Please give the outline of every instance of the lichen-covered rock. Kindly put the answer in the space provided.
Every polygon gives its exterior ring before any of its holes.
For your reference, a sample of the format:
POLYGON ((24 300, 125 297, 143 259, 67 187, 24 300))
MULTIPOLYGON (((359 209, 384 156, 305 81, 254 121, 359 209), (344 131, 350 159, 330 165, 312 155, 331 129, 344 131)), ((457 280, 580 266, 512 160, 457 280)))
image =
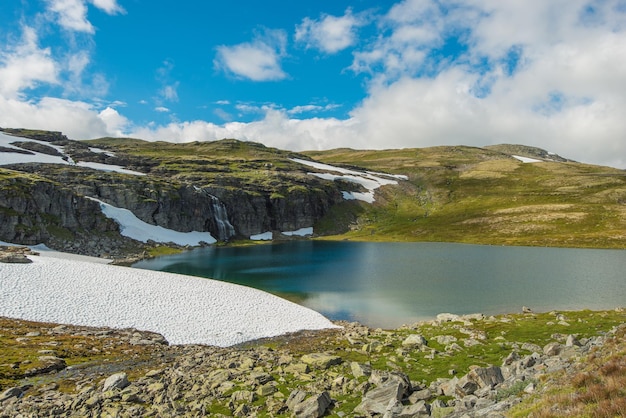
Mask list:
POLYGON ((127 373, 121 372, 123 373, 117 373, 108 377, 104 382, 103 386, 102 391, 105 392, 116 389, 123 389, 127 387, 130 383, 127 377, 127 373))
POLYGON ((343 360, 338 356, 334 355, 330 355, 323 353, 310 353, 305 355, 301 357, 301 361, 314 367, 323 369, 327 369, 334 365, 341 364, 343 360))

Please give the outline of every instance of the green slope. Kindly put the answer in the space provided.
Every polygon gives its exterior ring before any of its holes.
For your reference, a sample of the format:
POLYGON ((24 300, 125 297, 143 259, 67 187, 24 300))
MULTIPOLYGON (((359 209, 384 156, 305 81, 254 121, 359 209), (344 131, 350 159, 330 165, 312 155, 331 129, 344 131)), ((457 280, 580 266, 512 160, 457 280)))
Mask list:
MULTIPOLYGON (((311 157, 329 164, 353 167, 357 166, 376 171, 407 175, 409 180, 398 185, 381 188, 374 205, 361 204, 355 211, 349 233, 332 238, 343 239, 389 241, 439 241, 490 244, 576 247, 626 248, 626 171, 612 168, 571 162, 552 162, 524 163, 498 150, 456 146, 398 150, 362 151, 346 149, 305 153, 311 157)), ((326 220, 318 225, 321 231, 333 222, 326 220)))

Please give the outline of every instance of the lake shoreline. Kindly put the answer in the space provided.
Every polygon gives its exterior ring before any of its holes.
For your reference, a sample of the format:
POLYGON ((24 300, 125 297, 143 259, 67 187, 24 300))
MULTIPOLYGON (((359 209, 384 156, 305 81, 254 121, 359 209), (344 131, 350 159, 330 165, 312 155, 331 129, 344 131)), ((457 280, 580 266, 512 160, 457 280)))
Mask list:
POLYGON ((619 305, 626 297, 620 279, 626 265, 622 250, 609 250, 492 246, 487 245, 436 243, 387 243, 328 241, 297 241, 277 244, 239 247, 208 247, 167 257, 161 257, 132 264, 134 268, 165 271, 221 280, 257 288, 302 304, 334 320, 356 321, 374 327, 393 328, 403 324, 431 318, 442 312, 465 314, 480 312, 490 315, 507 313, 514 307, 529 306, 538 311, 585 309, 607 309, 619 305))

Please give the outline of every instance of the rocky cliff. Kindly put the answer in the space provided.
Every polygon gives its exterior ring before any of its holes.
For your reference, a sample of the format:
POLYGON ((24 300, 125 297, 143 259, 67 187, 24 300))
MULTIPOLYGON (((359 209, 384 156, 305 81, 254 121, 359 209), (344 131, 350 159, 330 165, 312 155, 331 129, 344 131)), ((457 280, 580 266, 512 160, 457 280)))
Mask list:
POLYGON ((246 239, 252 235, 272 231, 291 231, 311 227, 328 212, 331 207, 343 200, 341 192, 333 182, 307 177, 302 168, 288 160, 286 153, 268 149, 258 144, 243 144, 238 141, 226 140, 207 150, 201 145, 180 145, 161 152, 155 151, 148 142, 119 140, 122 146, 117 146, 114 140, 87 143, 69 140, 60 134, 13 130, 12 134, 21 135, 2 151, 6 155, 27 152, 61 157, 56 165, 36 162, 3 165, 0 187, 0 240, 23 244, 45 243, 60 249, 72 249, 74 242, 90 234, 92 245, 78 245, 78 251, 91 254, 110 253, 114 249, 98 241, 115 239, 118 243, 129 240, 120 236, 115 223, 103 217, 97 203, 86 198, 94 198, 119 208, 127 209, 144 222, 183 232, 193 231, 210 232, 217 240, 246 239), (112 171, 122 166, 124 170, 112 171))
POLYGON ((17 174, 9 170, 0 170, 0 240, 8 242, 30 245, 45 243, 55 248, 97 255, 105 254, 114 255, 121 255, 129 243, 118 234, 119 227, 115 222, 105 217, 101 212, 97 203, 85 198, 69 188, 38 176, 26 176, 17 174))

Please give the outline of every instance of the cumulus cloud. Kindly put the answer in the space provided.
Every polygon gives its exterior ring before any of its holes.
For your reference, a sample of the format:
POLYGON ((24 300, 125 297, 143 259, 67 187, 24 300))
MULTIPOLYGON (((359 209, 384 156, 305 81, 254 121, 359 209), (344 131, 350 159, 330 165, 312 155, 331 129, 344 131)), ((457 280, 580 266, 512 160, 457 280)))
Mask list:
POLYGON ((543 147, 575 159, 626 167, 626 128, 619 115, 626 110, 626 93, 623 88, 626 83, 626 10, 616 1, 597 2, 556 0, 528 7, 527 3, 518 1, 474 0, 447 4, 444 9, 440 2, 428 0, 406 0, 395 5, 381 21, 386 32, 371 45, 354 54, 353 70, 373 74, 367 97, 351 114, 354 125, 375 149, 393 142, 395 146, 423 146, 441 144, 482 145, 503 142, 515 142, 543 147), (440 56, 444 47, 451 40, 464 50, 461 54, 447 58, 440 56))
POLYGON ((98 113, 98 118, 105 124, 106 130, 107 135, 116 136, 123 136, 129 125, 129 122, 127 118, 119 114, 118 111, 111 107, 107 107, 98 113))
POLYGON ((349 8, 343 16, 323 15, 319 20, 311 19, 307 17, 303 19, 302 23, 296 26, 295 41, 306 44, 306 48, 316 48, 326 53, 333 54, 354 45, 357 39, 356 29, 366 23, 363 17, 353 15, 349 8))
POLYGON ((22 90, 34 88, 41 83, 48 83, 57 84, 59 70, 57 64, 51 56, 51 52, 49 48, 40 48, 38 44, 38 38, 34 29, 26 26, 22 28, 23 34, 21 43, 15 47, 10 47, 5 51, 0 51, 0 95, 7 97, 17 97, 22 90))
MULTIPOLYGON (((233 105, 237 112, 256 114, 259 119, 249 123, 233 122, 218 124, 201 121, 174 122, 164 125, 134 126, 111 106, 104 109, 82 102, 48 98, 37 100, 23 100, 23 93, 42 84, 58 85, 71 77, 82 78, 90 56, 77 53, 65 60, 55 61, 49 49, 41 48, 33 30, 26 28, 21 43, 0 52, 0 125, 60 130, 77 139, 111 135, 130 135, 150 140, 188 141, 233 138, 256 141, 280 148, 297 150, 345 147, 372 149, 462 144, 480 146, 502 142, 535 145, 580 161, 626 167, 626 125, 623 121, 626 108, 626 10, 623 0, 553 0, 529 7, 523 0, 452 0, 445 2, 433 0, 406 0, 398 2, 376 20, 376 33, 369 44, 354 38, 359 22, 349 9, 342 17, 323 15, 317 20, 305 18, 297 28, 296 41, 330 54, 353 47, 352 71, 368 78, 363 100, 351 110, 348 118, 298 118, 307 113, 325 111, 330 107, 313 103, 282 110, 278 105, 220 101, 217 105, 233 105)), ((251 42, 217 48, 215 67, 238 78, 255 81, 281 80, 289 76, 280 68, 287 55, 287 37, 283 30, 258 33, 251 42)), ((52 11, 69 26, 88 28, 84 7, 87 0, 46 0, 52 11)), ((163 75, 159 100, 177 101, 177 82, 163 75)), ((117 2, 110 0, 88 0, 95 6, 111 14, 117 2)), ((223 120, 231 120, 231 114, 219 111, 223 120)))
POLYGON ((38 101, 24 101, 17 99, 11 99, 0 96, 0 126, 7 127, 25 127, 37 129, 62 131, 71 138, 78 139, 96 138, 116 134, 108 130, 108 126, 112 126, 111 121, 111 112, 106 112, 102 115, 91 105, 84 102, 46 97, 38 101))
POLYGON ((210 141, 228 138, 261 142, 269 146, 293 150, 333 148, 342 145, 339 141, 343 133, 348 133, 345 121, 330 118, 326 119, 308 119, 302 120, 290 119, 284 110, 267 109, 265 116, 262 120, 248 123, 232 122, 221 125, 200 121, 173 123, 164 126, 140 127, 133 130, 130 135, 136 137, 149 140, 163 140, 175 142, 210 141))
MULTIPOLYGON (((30 128, 62 131, 71 137, 81 139, 109 135, 121 134, 128 124, 127 120, 110 106, 100 111, 95 97, 106 94, 109 85, 103 75, 97 73, 88 75, 86 70, 91 61, 89 51, 77 48, 74 41, 64 53, 56 49, 58 56, 54 57, 51 48, 40 48, 38 34, 33 27, 22 25, 22 39, 14 45, 8 43, 0 47, 0 126, 9 127, 26 127, 30 128), (40 87, 46 87, 52 90, 62 91, 64 96, 90 97, 91 103, 79 100, 71 100, 45 96, 41 98, 29 97, 27 92, 40 87)), ((46 9, 64 29, 83 32, 92 33, 93 29, 86 19, 86 3, 82 0, 45 0, 46 9)), ((109 0, 93 1, 94 5, 108 13, 122 12, 115 1, 109 0)))
POLYGON ((230 74, 246 79, 254 81, 273 81, 285 79, 288 75, 281 69, 281 61, 286 54, 286 48, 287 40, 285 32, 281 30, 267 30, 261 35, 257 35, 256 39, 251 42, 230 46, 221 45, 217 49, 217 55, 214 62, 216 67, 230 74))
MULTIPOLYGON (((57 19, 58 24, 65 29, 70 31, 83 32, 93 34, 96 30, 87 18, 88 9, 86 0, 46 0, 47 6, 47 10, 53 14, 57 19)), ((89 2, 99 9, 110 15, 125 12, 123 8, 118 4, 116 0, 89 0, 89 2)))
POLYGON ((94 33, 95 31, 93 26, 87 19, 87 6, 83 0, 46 0, 49 11, 53 13, 57 18, 58 24, 67 30, 90 33, 94 33))

